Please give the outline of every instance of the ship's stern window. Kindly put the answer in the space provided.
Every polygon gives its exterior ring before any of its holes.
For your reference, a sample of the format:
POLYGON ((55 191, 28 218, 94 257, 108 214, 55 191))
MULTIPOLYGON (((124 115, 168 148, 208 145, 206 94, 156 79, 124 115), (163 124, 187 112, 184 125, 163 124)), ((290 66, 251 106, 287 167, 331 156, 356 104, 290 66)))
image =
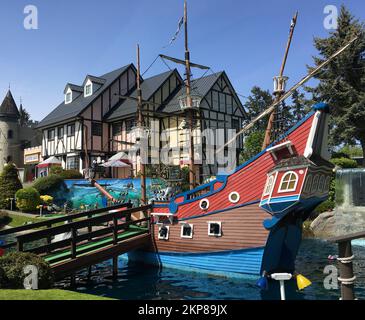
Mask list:
POLYGON ((169 238, 169 226, 166 226, 164 225, 159 228, 158 237, 159 240, 168 240, 169 238))
POLYGON ((271 192, 273 187, 274 181, 274 175, 272 175, 268 177, 264 191, 264 196, 269 195, 271 192))
POLYGON ((222 231, 221 222, 209 222, 208 225, 208 235, 210 236, 221 237, 222 235, 222 231))
POLYGON ((295 191, 297 186, 298 180, 298 176, 295 172, 292 171, 285 173, 284 176, 283 175, 280 185, 279 192, 290 192, 295 191))
POLYGON ((191 224, 184 223, 181 227, 181 237, 184 238, 191 238, 189 239, 193 238, 193 225, 191 224))

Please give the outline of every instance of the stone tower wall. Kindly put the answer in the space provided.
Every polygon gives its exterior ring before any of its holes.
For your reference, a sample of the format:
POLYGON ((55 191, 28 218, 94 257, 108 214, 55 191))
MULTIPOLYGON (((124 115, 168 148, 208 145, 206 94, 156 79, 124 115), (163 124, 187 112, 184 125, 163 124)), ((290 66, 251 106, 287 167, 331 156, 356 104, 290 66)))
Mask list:
POLYGON ((17 121, 0 118, 0 172, 2 171, 4 166, 7 162, 7 158, 10 156, 13 162, 19 167, 23 166, 22 152, 20 143, 19 130, 19 125, 17 121), (12 139, 8 139, 8 131, 12 129, 13 135, 12 139))

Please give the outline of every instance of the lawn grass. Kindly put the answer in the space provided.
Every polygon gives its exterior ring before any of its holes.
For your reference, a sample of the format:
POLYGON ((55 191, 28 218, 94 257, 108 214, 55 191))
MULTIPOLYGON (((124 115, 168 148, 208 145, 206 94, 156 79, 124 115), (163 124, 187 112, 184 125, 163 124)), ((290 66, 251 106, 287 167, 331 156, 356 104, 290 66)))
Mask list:
POLYGON ((12 290, 0 289, 0 300, 115 300, 115 299, 98 296, 91 295, 70 291, 57 289, 45 290, 12 290))
POLYGON ((9 220, 8 226, 15 227, 21 226, 28 222, 33 222, 31 223, 39 222, 47 220, 43 218, 38 218, 22 216, 17 215, 13 214, 9 214, 9 220))

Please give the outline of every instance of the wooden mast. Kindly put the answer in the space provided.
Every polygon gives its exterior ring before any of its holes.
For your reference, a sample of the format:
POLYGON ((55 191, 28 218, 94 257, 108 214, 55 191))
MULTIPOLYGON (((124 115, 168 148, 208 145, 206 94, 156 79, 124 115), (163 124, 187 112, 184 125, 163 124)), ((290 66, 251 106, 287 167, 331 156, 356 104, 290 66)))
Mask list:
MULTIPOLYGON (((288 39, 284 56, 278 77, 275 78, 275 81, 277 81, 277 85, 276 89, 274 93, 275 97, 275 102, 279 101, 282 96, 285 92, 285 82, 287 78, 283 77, 285 67, 292 40, 297 20, 298 14, 298 10, 292 20, 288 39)), ((265 137, 263 142, 262 149, 263 150, 267 148, 271 141, 271 134, 274 121, 275 117, 275 109, 271 113, 269 119, 265 134, 265 137)), ((275 107, 278 108, 279 106, 275 107)))
POLYGON ((194 116, 194 112, 192 108, 191 87, 191 76, 190 57, 190 53, 188 47, 188 37, 187 14, 187 2, 188 1, 184 0, 184 20, 185 42, 185 57, 186 79, 185 83, 186 87, 187 111, 187 116, 189 119, 190 138, 189 151, 189 182, 190 190, 194 189, 196 185, 195 175, 194 154, 194 139, 193 134, 194 116))
MULTIPOLYGON (((137 73, 136 77, 137 91, 137 110, 138 114, 137 123, 137 127, 140 134, 142 131, 143 124, 142 103, 142 93, 140 85, 140 51, 139 44, 137 44, 137 73)), ((141 184, 141 205, 145 205, 147 201, 146 190, 146 180, 145 165, 143 162, 143 158, 141 154, 142 150, 140 150, 140 162, 141 184)))

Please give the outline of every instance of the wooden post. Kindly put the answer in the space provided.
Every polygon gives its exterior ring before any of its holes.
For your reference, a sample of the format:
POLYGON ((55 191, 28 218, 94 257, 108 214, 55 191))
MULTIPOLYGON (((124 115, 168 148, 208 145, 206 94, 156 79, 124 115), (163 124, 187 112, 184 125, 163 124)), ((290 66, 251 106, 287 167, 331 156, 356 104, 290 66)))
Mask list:
POLYGON ((118 274, 118 256, 114 256, 112 260, 113 260, 113 267, 112 274, 113 278, 117 278, 118 274))
MULTIPOLYGON (((136 81, 137 87, 137 99, 138 121, 138 125, 139 131, 141 134, 141 129, 143 125, 142 103, 142 92, 140 84, 140 49, 138 43, 137 45, 137 77, 136 81)), ((140 161, 141 183, 141 201, 142 205, 146 205, 147 201, 146 190, 146 169, 145 164, 142 155, 142 151, 140 148, 140 157, 141 161, 140 161)))
POLYGON ((76 250, 77 244, 76 246, 76 241, 77 233, 75 228, 72 228, 71 231, 71 259, 76 259, 77 254, 76 250))
POLYGON ((70 277, 70 284, 71 288, 75 288, 76 286, 76 275, 73 273, 70 277))
MULTIPOLYGON (((89 221, 88 229, 88 233, 91 233, 93 228, 92 227, 91 223, 89 221)), ((88 219, 92 218, 92 214, 90 214, 86 217, 88 217, 88 219)), ((89 235, 88 240, 91 241, 92 239, 91 235, 90 237, 89 235)))
POLYGON ((87 277, 90 278, 92 273, 92 266, 90 266, 92 265, 88 266, 87 277))
POLYGON ((194 156, 194 140, 193 133, 194 115, 194 111, 189 109, 192 107, 191 88, 191 77, 190 56, 190 52, 188 46, 188 25, 187 4, 186 0, 184 2, 184 20, 185 42, 185 56, 186 82, 185 80, 187 105, 188 109, 187 114, 190 132, 189 155, 189 182, 190 190, 194 189, 196 185, 195 173, 194 156))
POLYGON ((114 215, 113 218, 113 245, 116 245, 118 242, 118 231, 117 227, 118 227, 117 219, 114 215))
POLYGON ((17 250, 20 252, 24 251, 23 250, 23 241, 21 239, 17 238, 17 250))
POLYGON ((354 289, 354 282, 356 278, 353 271, 353 262, 352 264, 353 255, 351 243, 351 239, 347 241, 340 242, 338 243, 339 249, 339 256, 338 260, 339 262, 340 276, 338 280, 341 282, 341 294, 342 300, 355 300, 354 289))
MULTIPOLYGON (((48 235, 47 238, 47 244, 50 245, 52 241, 52 236, 48 235)), ((50 222, 48 225, 47 223, 47 228, 51 228, 52 226, 52 225, 50 222)), ((48 249, 47 247, 47 253, 51 252, 50 251, 49 247, 48 249)))

